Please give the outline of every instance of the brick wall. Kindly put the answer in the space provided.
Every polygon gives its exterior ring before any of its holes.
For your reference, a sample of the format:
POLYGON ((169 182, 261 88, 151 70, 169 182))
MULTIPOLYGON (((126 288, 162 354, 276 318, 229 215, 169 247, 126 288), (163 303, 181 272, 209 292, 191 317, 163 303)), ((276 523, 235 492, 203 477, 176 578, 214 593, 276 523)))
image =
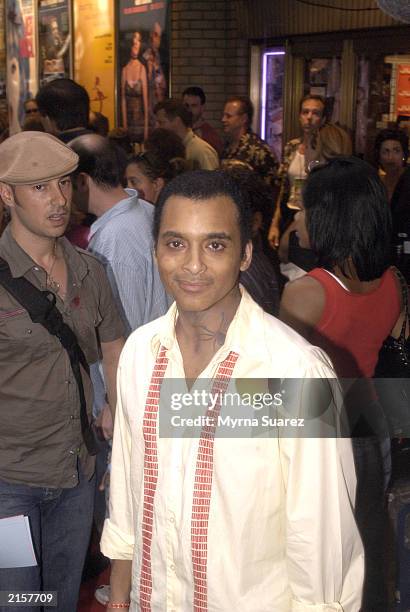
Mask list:
POLYGON ((235 0, 190 0, 173 0, 171 16, 172 25, 171 50, 171 88, 173 97, 179 97, 186 87, 195 85, 203 88, 207 96, 206 119, 216 127, 220 129, 220 120, 225 99, 230 95, 244 95, 248 94, 249 70, 249 54, 247 40, 240 35, 235 0))

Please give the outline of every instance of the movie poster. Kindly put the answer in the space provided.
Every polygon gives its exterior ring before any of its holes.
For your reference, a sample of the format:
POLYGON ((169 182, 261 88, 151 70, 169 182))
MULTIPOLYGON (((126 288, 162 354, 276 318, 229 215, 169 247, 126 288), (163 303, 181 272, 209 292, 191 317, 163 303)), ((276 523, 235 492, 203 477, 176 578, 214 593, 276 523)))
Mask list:
POLYGON ((40 86, 56 78, 70 77, 71 73, 71 45, 69 4, 68 0, 39 0, 38 18, 39 34, 39 72, 40 86))
POLYGON ((165 99, 168 95, 169 55, 169 38, 167 9, 169 4, 166 0, 157 2, 140 0, 119 0, 118 4, 119 10, 119 38, 118 42, 119 56, 118 66, 119 124, 127 129, 132 142, 140 143, 147 137, 149 129, 154 125, 153 109, 156 103, 165 99))
POLYGON ((401 116, 410 117, 410 64, 399 64, 397 67, 396 104, 396 112, 397 116, 401 116))
POLYGON ((24 100, 35 97, 38 87, 36 53, 36 37, 35 33, 36 23, 36 0, 6 0, 6 41, 7 63, 7 92, 10 128, 10 134, 14 134, 20 131, 25 119, 24 106, 24 100))
MULTIPOLYGON (((7 112, 6 85, 7 64, 6 63, 5 26, 5 0, 0 0, 0 112, 3 113, 7 112)), ((2 127, 0 124, 0 132, 2 127)))
POLYGON ((114 127, 115 119, 115 61, 114 28, 114 4, 112 0, 74 0, 73 8, 74 12, 74 27, 75 35, 74 58, 74 79, 85 87, 90 97, 91 111, 103 113, 109 120, 110 128, 114 127))

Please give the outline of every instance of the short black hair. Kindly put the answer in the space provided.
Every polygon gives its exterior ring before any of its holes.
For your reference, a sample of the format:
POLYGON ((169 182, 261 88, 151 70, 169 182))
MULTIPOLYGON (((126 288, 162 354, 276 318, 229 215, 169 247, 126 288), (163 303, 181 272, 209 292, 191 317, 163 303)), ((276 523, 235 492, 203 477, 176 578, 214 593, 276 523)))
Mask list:
POLYGON ((241 107, 241 111, 239 112, 246 114, 248 118, 248 123, 249 127, 252 123, 254 114, 254 108, 253 104, 251 100, 248 96, 230 96, 225 102, 225 104, 233 102, 239 102, 241 107))
POLYGON ((375 169, 366 162, 352 156, 334 158, 325 165, 313 169, 309 175, 303 191, 303 200, 306 213, 306 224, 311 247, 318 257, 318 265, 330 271, 338 266, 346 276, 350 278, 349 261, 353 263, 357 275, 360 281, 370 281, 380 277, 389 265, 392 222, 385 188, 375 169))
POLYGON ((316 94, 308 94, 303 97, 302 98, 299 103, 299 113, 301 112, 303 104, 307 101, 310 100, 315 100, 320 102, 323 106, 323 116, 325 113, 326 105, 326 101, 324 97, 320 95, 316 94))
POLYGON ((163 109, 167 117, 167 118, 171 120, 179 117, 185 126, 188 128, 192 127, 193 119, 192 114, 185 106, 182 101, 174 99, 169 99, 159 102, 155 105, 153 110, 154 114, 163 109))
POLYGON ((193 96, 199 97, 202 105, 206 104, 206 97, 204 92, 202 88, 198 86, 192 86, 188 87, 184 90, 182 95, 193 96))
POLYGON ((79 164, 73 175, 75 177, 82 172, 88 175, 100 188, 108 190, 122 185, 124 181, 125 170, 127 165, 127 156, 122 148, 114 144, 107 138, 95 134, 80 136, 72 140, 68 145, 79 155, 79 164))
POLYGON ((240 188, 247 192, 252 213, 261 213, 262 217, 263 228, 268 229, 272 219, 272 215, 275 205, 274 195, 272 190, 254 170, 238 164, 224 166, 224 171, 239 184, 240 188))
POLYGON ((106 116, 99 112, 94 112, 89 119, 89 128, 94 132, 103 136, 107 136, 109 132, 109 121, 106 116))
POLYGON ((63 131, 77 127, 81 127, 86 128, 89 120, 89 109, 90 105, 89 96, 86 89, 71 79, 64 78, 54 80, 41 87, 36 96, 36 100, 41 114, 55 120, 58 130, 63 131))
POLYGON ((382 130, 377 134, 374 147, 375 153, 375 160, 378 165, 380 162, 380 150, 383 143, 387 140, 391 140, 398 141, 402 147, 404 160, 403 161, 404 164, 406 162, 409 154, 409 139, 407 135, 403 130, 397 128, 395 129, 386 129, 382 130))
POLYGON ((242 253, 244 253, 246 245, 252 238, 252 213, 247 193, 224 171, 195 170, 181 174, 168 183, 161 192, 155 207, 153 229, 153 235, 155 246, 159 237, 160 225, 164 207, 168 199, 173 196, 180 196, 193 200, 200 201, 219 196, 226 196, 231 198, 237 208, 238 218, 238 224, 240 229, 242 253))

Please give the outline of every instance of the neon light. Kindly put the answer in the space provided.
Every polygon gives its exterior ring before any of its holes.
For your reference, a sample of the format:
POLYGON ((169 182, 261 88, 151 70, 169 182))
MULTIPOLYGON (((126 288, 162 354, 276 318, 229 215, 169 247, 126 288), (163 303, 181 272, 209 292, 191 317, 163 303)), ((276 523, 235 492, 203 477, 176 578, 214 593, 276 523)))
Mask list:
POLYGON ((261 116, 261 137, 264 141, 265 138, 266 114, 266 95, 267 73, 267 57, 272 56, 285 55, 285 51, 267 51, 263 53, 262 68, 262 93, 261 116))

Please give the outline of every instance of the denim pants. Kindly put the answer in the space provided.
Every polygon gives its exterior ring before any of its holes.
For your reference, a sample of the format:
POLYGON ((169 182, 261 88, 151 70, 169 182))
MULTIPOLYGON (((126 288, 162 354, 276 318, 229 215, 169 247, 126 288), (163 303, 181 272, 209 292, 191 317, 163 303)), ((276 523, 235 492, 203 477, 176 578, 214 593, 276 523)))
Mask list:
POLYGON ((365 574, 362 605, 361 612, 384 612, 388 611, 385 568, 384 564, 386 516, 386 502, 385 495, 391 472, 390 440, 386 438, 381 439, 374 436, 353 438, 352 441, 357 480, 355 511, 356 522, 362 539, 365 556, 365 574))
MULTIPOLYGON (((69 489, 61 489, 37 487, 9 483, 0 480, 0 518, 22 514, 29 517, 32 539, 38 563, 37 567, 0 569, 0 590, 29 591, 57 591, 58 604, 56 608, 46 607, 50 611, 55 610, 59 612, 76 612, 82 571, 91 533, 94 500, 95 476, 89 482, 80 474, 80 480, 76 487, 69 489)), ((38 612, 43 608, 28 606, 19 608, 27 612, 38 612)), ((10 607, 0 606, 0 612, 9 612, 10 607)))

